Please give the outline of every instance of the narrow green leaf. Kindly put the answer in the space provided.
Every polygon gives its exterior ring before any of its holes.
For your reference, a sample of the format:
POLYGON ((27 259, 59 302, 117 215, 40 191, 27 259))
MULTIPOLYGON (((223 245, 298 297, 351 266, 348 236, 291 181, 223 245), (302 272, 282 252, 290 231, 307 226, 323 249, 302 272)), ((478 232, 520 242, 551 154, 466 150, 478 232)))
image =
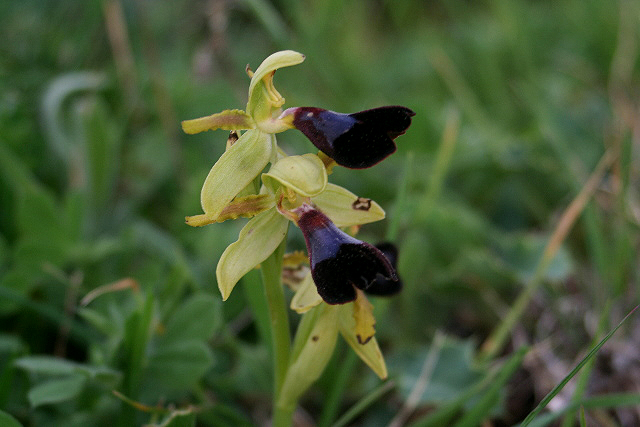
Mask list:
POLYGON ((533 420, 546 406, 581 369, 590 359, 594 357, 599 350, 613 335, 622 325, 636 310, 640 306, 637 306, 627 314, 616 327, 609 332, 578 364, 557 386, 552 389, 538 405, 525 419, 520 426, 523 427, 528 426, 533 420))
POLYGON ((333 425, 333 427, 343 427, 348 425, 352 421, 368 407, 381 398, 385 394, 392 390, 395 386, 394 381, 387 381, 377 387, 361 399, 339 418, 333 425))
POLYGON ((521 366, 523 360, 528 350, 528 347, 522 347, 509 357, 507 361, 501 368, 495 379, 492 382, 489 388, 481 395, 479 400, 474 405, 455 426, 458 427, 474 427, 478 425, 488 416, 499 400, 500 394, 504 389, 506 383, 517 369, 521 366))
MULTIPOLYGON (((611 394, 586 398, 572 403, 557 411, 541 415, 527 425, 530 427, 543 427, 548 425, 555 420, 568 413, 577 410, 582 407, 586 409, 613 408, 629 406, 634 407, 640 406, 640 394, 628 393, 621 393, 619 394, 611 394)), ((523 427, 522 423, 517 427, 523 427)))

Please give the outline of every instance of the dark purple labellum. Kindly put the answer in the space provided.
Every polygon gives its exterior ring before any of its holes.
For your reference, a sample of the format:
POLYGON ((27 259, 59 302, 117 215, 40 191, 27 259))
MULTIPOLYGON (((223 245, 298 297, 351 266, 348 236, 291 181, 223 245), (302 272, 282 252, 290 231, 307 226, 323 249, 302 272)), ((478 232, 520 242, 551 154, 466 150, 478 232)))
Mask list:
POLYGON ((293 114, 293 125, 308 137, 315 146, 327 155, 332 158, 340 165, 350 168, 359 169, 371 167, 396 151, 395 138, 405 133, 411 123, 411 117, 416 114, 408 108, 400 106, 386 106, 350 114, 344 114, 313 107, 299 107, 290 109, 285 114, 293 114))
POLYGON ((311 272, 319 294, 328 304, 343 304, 356 299, 356 291, 354 287, 367 291, 371 284, 380 277, 392 281, 398 280, 395 270, 389 261, 380 250, 369 244, 354 238, 340 230, 325 214, 305 204, 295 210, 299 217, 298 224, 304 235, 310 260, 311 272))
MULTIPOLYGON (((366 290, 367 294, 378 296, 389 296, 400 292, 403 286, 401 279, 397 275, 397 280, 391 280, 379 274, 366 290)), ((397 258, 398 254, 397 249, 393 244, 385 242, 375 245, 383 254, 387 258, 395 271, 397 268, 397 258)))

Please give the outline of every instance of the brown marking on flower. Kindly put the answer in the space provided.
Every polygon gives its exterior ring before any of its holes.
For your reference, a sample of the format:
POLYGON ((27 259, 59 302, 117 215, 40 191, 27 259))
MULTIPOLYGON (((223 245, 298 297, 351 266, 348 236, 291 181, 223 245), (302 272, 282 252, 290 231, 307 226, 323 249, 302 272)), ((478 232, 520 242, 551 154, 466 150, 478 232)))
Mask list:
POLYGON ((372 200, 367 198, 359 197, 352 203, 352 207, 355 211, 356 210, 368 211, 371 207, 372 200))
POLYGON ((315 335, 313 336, 311 337, 313 338, 311 338, 313 342, 317 342, 319 340, 319 336, 315 335))
POLYGON ((227 148, 231 147, 239 138, 237 131, 233 130, 231 130, 229 136, 227 140, 227 148))

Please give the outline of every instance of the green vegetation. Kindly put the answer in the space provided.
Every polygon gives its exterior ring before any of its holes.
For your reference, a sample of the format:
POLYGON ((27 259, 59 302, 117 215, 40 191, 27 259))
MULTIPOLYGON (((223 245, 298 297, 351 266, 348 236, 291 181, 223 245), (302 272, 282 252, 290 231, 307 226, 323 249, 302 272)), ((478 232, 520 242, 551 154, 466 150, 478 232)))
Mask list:
MULTIPOLYGON (((179 121, 247 105, 244 65, 254 68, 273 51, 290 48, 308 56, 303 64, 276 72, 275 81, 288 106, 315 106, 348 113, 389 104, 405 105, 417 113, 407 134, 398 139, 398 152, 374 168, 358 171, 336 167, 330 179, 359 195, 375 199, 387 212, 387 219, 361 228, 359 237, 371 242, 390 240, 397 244, 404 291, 390 300, 374 299, 377 337, 387 363, 390 379, 382 383, 341 340, 321 379, 303 396, 295 417, 325 426, 451 426, 640 425, 639 313, 631 311, 639 304, 640 190, 640 3, 631 0, 573 0, 403 1, 183 0, 156 2, 140 0, 0 1, 0 424, 10 426, 226 426, 263 425, 270 418, 273 384, 271 331, 259 271, 251 271, 223 305, 214 271, 223 249, 236 240, 244 219, 194 229, 184 224, 184 216, 200 213, 200 187, 212 165, 224 151, 228 134, 224 130, 184 136, 179 121)), ((315 151, 304 136, 292 130, 277 137, 290 154, 315 151)), ((287 250, 305 248, 302 234, 292 225, 287 250)), ((288 317, 295 326, 301 317, 291 310, 288 317)))

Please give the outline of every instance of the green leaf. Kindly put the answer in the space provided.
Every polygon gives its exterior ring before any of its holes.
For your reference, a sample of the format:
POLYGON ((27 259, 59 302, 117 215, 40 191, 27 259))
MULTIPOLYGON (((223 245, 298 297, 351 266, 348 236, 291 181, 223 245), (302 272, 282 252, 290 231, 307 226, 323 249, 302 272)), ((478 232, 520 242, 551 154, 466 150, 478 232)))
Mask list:
POLYGON ((212 168, 205 180, 201 193, 201 205, 206 215, 214 220, 237 194, 247 186, 264 168, 270 160, 272 147, 271 139, 269 135, 257 130, 248 130, 229 149, 225 151, 212 168))
POLYGON ((45 404, 50 404, 63 402, 77 397, 81 391, 86 381, 86 377, 80 374, 76 374, 71 376, 60 379, 56 379, 44 382, 32 388, 28 393, 27 397, 32 407, 36 407, 45 404))
POLYGON ((589 352, 560 383, 553 388, 530 414, 525 419, 521 424, 521 427, 528 426, 535 418, 546 406, 564 387, 580 370, 586 363, 596 355, 599 350, 613 335, 622 325, 640 306, 636 306, 622 319, 618 325, 614 328, 595 346, 589 352))
POLYGON ((0 426, 7 427, 23 427, 22 424, 17 421, 14 417, 7 413, 1 410, 0 411, 0 426))
POLYGON ((305 335, 297 336, 292 354, 293 360, 288 369, 279 396, 278 405, 286 406, 291 403, 295 403, 301 394, 314 382, 319 378, 331 357, 336 343, 338 330, 337 325, 338 314, 337 307, 323 304, 304 314, 303 322, 311 320, 308 324, 301 328, 305 335))
POLYGON ((15 361, 16 366, 32 373, 51 375, 70 375, 77 371, 78 364, 65 359, 58 358, 50 356, 26 356, 20 358, 15 361))
POLYGON ((106 385, 112 386, 119 382, 121 378, 121 373, 106 366, 97 366, 82 364, 75 362, 50 356, 27 356, 19 358, 15 362, 15 366, 35 374, 54 376, 68 376, 78 374, 83 374, 85 378, 93 379, 106 385))
POLYGON ((159 347, 150 357, 147 369, 147 376, 151 384, 164 390, 176 390, 187 389, 200 379, 207 371, 211 366, 213 362, 213 356, 208 346, 201 341, 194 340, 190 340, 159 347))
POLYGON ((311 199, 322 212, 326 214, 338 227, 345 227, 369 223, 384 219, 385 213, 383 209, 373 200, 359 197, 344 188, 334 184, 328 183, 324 191, 311 199))
POLYGON ((465 415, 455 426, 458 427, 473 427, 478 425, 480 421, 485 419, 490 413, 499 401, 500 395, 503 391, 507 382, 516 370, 521 366, 528 349, 527 347, 523 347, 517 350, 500 369, 499 373, 491 383, 490 387, 481 395, 479 399, 465 415))
POLYGON ((306 154, 299 156, 288 156, 281 159, 272 166, 268 173, 262 174, 262 179, 266 186, 271 188, 273 192, 281 185, 291 189, 302 196, 309 197, 317 196, 325 189, 328 180, 326 170, 323 163, 317 155, 313 154, 306 154))
POLYGON ((245 274, 262 262, 275 250, 286 235, 289 221, 279 214, 275 207, 262 213, 251 219, 240 232, 238 240, 227 247, 219 260, 216 271, 218 285, 224 301, 226 300, 237 283, 245 274))
POLYGON ((166 331, 162 338, 164 342, 173 342, 191 340, 200 340, 205 341, 211 338, 215 331, 219 329, 222 325, 222 305, 219 299, 204 293, 199 293, 192 296, 181 304, 169 319, 166 326, 166 331))
MULTIPOLYGON (((430 378, 429 385, 420 398, 420 404, 436 404, 455 399, 462 393, 482 378, 482 373, 474 364, 475 343, 471 340, 459 341, 448 337, 443 344, 438 354, 439 356, 430 378)), ((400 372, 402 376, 398 378, 399 390, 405 399, 409 396, 421 371, 425 359, 425 355, 429 353, 430 347, 425 347, 421 349, 415 349, 397 354, 387 359, 392 371, 400 372)))

